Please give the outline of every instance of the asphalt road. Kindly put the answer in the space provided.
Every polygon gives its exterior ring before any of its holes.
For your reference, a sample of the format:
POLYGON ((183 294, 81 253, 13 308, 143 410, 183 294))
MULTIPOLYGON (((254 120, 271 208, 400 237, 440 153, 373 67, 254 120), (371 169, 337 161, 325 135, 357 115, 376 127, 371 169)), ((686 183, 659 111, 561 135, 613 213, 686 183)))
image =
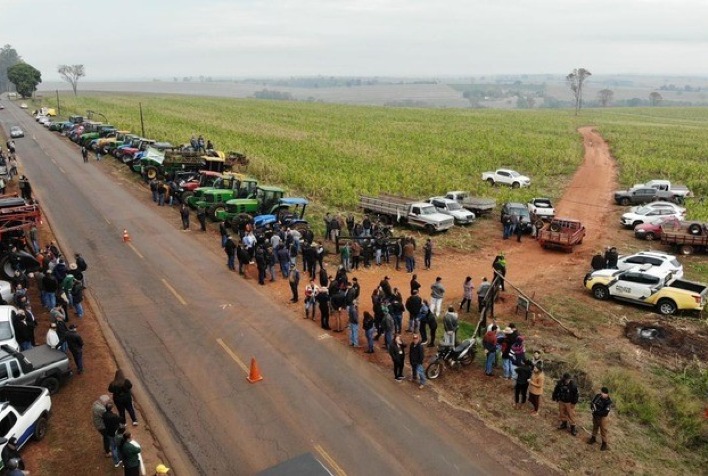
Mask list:
MULTIPOLYGON (((26 138, 16 140, 18 154, 42 207, 50 212, 54 230, 89 261, 89 289, 131 361, 136 374, 160 411, 179 448, 194 465, 193 474, 217 475, 253 473, 310 451, 335 474, 494 474, 512 461, 501 462, 486 449, 485 432, 470 414, 448 410, 433 401, 430 392, 399 384, 360 357, 272 302, 268 296, 227 270, 224 256, 200 247, 192 233, 181 232, 173 221, 159 217, 145 197, 137 197, 97 163, 83 164, 77 147, 41 126, 14 105, 0 112, 0 123, 9 131, 9 125, 18 124, 25 128, 26 138), (254 355, 266 380, 256 384, 247 383, 244 369, 254 355), (129 230, 133 241, 126 245, 120 236, 124 228, 129 230)), ((541 467, 530 462, 525 451, 509 442, 502 452, 510 452, 518 462, 517 473, 538 472, 541 467)), ((91 367, 90 356, 86 356, 88 371, 102 371, 91 367)))

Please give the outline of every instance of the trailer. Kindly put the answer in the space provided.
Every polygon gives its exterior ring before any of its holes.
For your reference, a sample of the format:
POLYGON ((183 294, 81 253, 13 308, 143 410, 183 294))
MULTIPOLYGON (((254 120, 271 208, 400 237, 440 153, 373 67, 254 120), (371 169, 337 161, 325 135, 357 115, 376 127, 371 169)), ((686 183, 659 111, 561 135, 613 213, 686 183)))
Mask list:
POLYGON ((678 230, 674 230, 667 226, 662 225, 661 230, 661 243, 669 246, 676 250, 683 255, 690 255, 696 253, 704 252, 708 251, 708 228, 704 225, 694 223, 685 229, 678 230))
POLYGON ((587 231, 580 221, 572 219, 562 218, 554 218, 551 222, 547 224, 538 232, 537 239, 540 245, 543 249, 554 248, 561 249, 569 253, 573 251, 573 246, 581 244, 587 231))

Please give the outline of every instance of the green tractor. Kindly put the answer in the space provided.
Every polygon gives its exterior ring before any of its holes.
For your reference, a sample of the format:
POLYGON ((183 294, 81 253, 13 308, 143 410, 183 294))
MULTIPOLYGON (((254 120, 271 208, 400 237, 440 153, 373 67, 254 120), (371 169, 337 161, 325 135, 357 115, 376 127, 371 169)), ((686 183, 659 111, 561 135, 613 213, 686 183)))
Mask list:
POLYGON ((116 132, 116 128, 109 124, 100 124, 95 126, 92 131, 87 132, 85 131, 81 136, 79 141, 79 145, 84 146, 88 148, 93 140, 101 138, 116 132))
POLYGON ((276 187, 262 185, 257 187, 255 197, 246 199, 237 198, 226 201, 223 207, 219 208, 214 214, 215 221, 224 221, 229 224, 233 224, 234 220, 241 221, 244 217, 241 215, 246 214, 250 217, 269 214, 278 215, 281 208, 287 211, 288 207, 281 204, 284 194, 284 190, 280 188, 276 187))
POLYGON ((256 179, 240 174, 236 173, 227 175, 217 186, 203 191, 197 197, 195 190, 195 195, 186 199, 189 206, 195 208, 202 207, 206 209, 209 217, 216 221, 216 213, 225 209, 225 205, 228 200, 239 198, 247 199, 255 197, 256 191, 258 184, 256 179))

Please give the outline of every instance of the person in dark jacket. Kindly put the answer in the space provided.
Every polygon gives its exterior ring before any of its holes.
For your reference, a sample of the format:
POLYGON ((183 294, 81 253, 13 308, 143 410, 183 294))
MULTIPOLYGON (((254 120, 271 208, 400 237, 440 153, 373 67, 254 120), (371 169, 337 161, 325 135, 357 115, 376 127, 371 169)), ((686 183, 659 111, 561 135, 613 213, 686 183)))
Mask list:
POLYGON ((258 245, 255 252, 255 261, 257 269, 258 275, 258 281, 259 285, 265 285, 265 281, 267 265, 264 251, 262 247, 258 245))
POLYGON ((363 321, 362 325, 366 336, 367 342, 367 349, 364 353, 374 353, 374 338, 375 326, 374 328, 375 321, 373 316, 366 310, 363 315, 363 321))
POLYGON ((330 296, 327 287, 321 287, 315 297, 315 299, 319 306, 321 318, 321 328, 327 330, 331 330, 329 323, 330 311, 330 296))
POLYGON ((420 389, 424 388, 426 381, 424 366, 423 365, 425 357, 425 351, 423 346, 422 346, 420 337, 417 333, 413 335, 413 340, 410 345, 409 350, 409 360, 411 367, 413 370, 413 381, 417 377, 419 381, 419 387, 420 389))
POLYGON ((400 333, 397 333, 388 350, 393 362, 394 379, 399 382, 403 381, 403 371, 405 359, 405 344, 402 340, 400 333))
POLYGON ((515 408, 520 410, 526 402, 527 398, 529 383, 533 368, 532 361, 524 360, 523 364, 518 366, 516 370, 517 377, 515 387, 515 408))
POLYGON ((577 435, 575 415, 575 406, 578 401, 579 395, 577 387, 575 383, 571 378, 570 373, 565 373, 562 378, 557 382, 552 395, 552 400, 559 402, 559 414, 560 424, 559 429, 566 429, 570 424, 570 431, 573 436, 577 435))
POLYGON ((133 405, 132 388, 133 386, 131 381, 125 377, 122 370, 118 369, 115 374, 114 379, 109 385, 108 390, 113 396, 113 400, 117 408, 122 423, 126 423, 125 414, 127 410, 131 418, 133 426, 137 426, 138 422, 133 405))
POLYGON ((20 470, 24 470, 25 466, 20 455, 19 451, 17 447, 17 441, 15 437, 11 437, 7 442, 6 446, 3 449, 1 455, 2 461, 5 467, 13 466, 9 464, 11 459, 17 459, 18 461, 16 468, 20 470))
POLYGON ((105 411, 102 416, 103 423, 105 428, 104 431, 109 444, 109 449, 110 453, 113 458, 113 462, 116 468, 120 465, 121 459, 116 444, 115 438, 121 423, 119 415, 113 411, 113 404, 109 402, 105 406, 105 411))
POLYGON ((417 332, 419 324, 419 316, 423 302, 421 297, 418 295, 418 291, 417 289, 412 292, 411 296, 407 299, 405 304, 405 308, 409 313, 409 324, 407 332, 417 332))
POLYGON ((241 244, 237 246, 236 254, 239 266, 238 271, 240 275, 244 275, 244 267, 248 265, 250 261, 250 256, 244 244, 241 244))
POLYGON ((608 424, 608 416, 612 406, 612 401, 609 396, 609 391, 607 387, 602 387, 601 391, 592 399, 590 407, 592 412, 593 422, 592 437, 588 440, 588 444, 594 444, 596 441, 596 437, 599 430, 602 442, 601 450, 605 451, 609 449, 608 444, 608 432, 607 428, 608 424))
POLYGON ((83 351, 84 343, 82 338, 78 333, 76 325, 71 324, 66 335, 66 343, 77 367, 77 373, 82 374, 84 369, 83 360, 83 351))
POLYGON ((610 247, 605 251, 605 256, 606 267, 609 269, 617 269, 618 257, 618 253, 616 247, 610 247))
POLYGON ((189 230, 190 226, 190 219, 189 221, 190 214, 189 209, 185 203, 182 203, 180 207, 180 215, 182 223, 182 226, 184 231, 189 230))
POLYGON ((236 249, 237 245, 230 235, 227 235, 223 247, 227 256, 227 266, 230 271, 235 271, 235 261, 236 249))

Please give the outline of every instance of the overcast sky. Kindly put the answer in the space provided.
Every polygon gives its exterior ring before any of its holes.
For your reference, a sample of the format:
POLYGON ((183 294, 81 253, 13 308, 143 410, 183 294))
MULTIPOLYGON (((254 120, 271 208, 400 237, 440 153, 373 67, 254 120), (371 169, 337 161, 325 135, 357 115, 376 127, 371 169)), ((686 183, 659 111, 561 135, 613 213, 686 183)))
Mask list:
POLYGON ((306 75, 407 76, 566 73, 575 67, 586 67, 596 75, 617 73, 677 75, 708 75, 708 1, 702 0, 196 0, 136 0, 76 2, 50 0, 0 0, 0 44, 11 44, 26 61, 42 71, 44 81, 58 80, 57 64, 85 64, 88 80, 194 76, 235 77, 306 75))

